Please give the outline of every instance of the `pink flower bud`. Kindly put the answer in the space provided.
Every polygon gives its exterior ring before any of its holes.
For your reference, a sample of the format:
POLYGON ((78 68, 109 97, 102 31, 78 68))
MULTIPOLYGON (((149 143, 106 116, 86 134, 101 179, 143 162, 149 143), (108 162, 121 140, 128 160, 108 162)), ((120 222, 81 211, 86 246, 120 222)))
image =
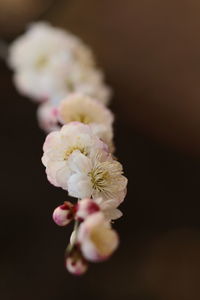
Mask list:
POLYGON ((88 268, 88 264, 86 260, 82 257, 79 251, 75 250, 67 257, 66 262, 66 267, 69 272, 75 275, 79 275, 78 276, 82 275, 86 272, 88 268))
POLYGON ((81 200, 77 203, 75 210, 76 210, 75 219, 79 220, 77 221, 82 221, 84 220, 90 215, 99 211, 100 211, 100 209, 99 205, 92 200, 93 199, 86 198, 81 200))
POLYGON ((74 217, 74 213, 73 208, 74 208, 73 204, 69 202, 65 202, 64 204, 56 208, 53 213, 53 219, 55 223, 59 226, 65 226, 70 223, 70 222, 74 217))

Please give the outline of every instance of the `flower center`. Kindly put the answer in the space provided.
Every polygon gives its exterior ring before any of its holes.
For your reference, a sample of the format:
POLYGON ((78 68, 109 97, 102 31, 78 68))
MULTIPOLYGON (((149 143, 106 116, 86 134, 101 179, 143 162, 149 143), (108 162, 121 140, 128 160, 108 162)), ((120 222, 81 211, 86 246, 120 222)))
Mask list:
POLYGON ((99 166, 89 172, 89 176, 91 177, 91 181, 92 183, 93 189, 100 191, 103 191, 106 186, 108 185, 108 181, 110 180, 110 175, 108 171, 106 170, 104 170, 99 166))
POLYGON ((93 168, 88 174, 90 178, 92 186, 93 189, 98 192, 103 193, 105 197, 109 197, 111 198, 116 197, 117 193, 125 188, 126 182, 126 181, 122 175, 122 171, 121 164, 115 161, 109 162, 111 161, 107 161, 103 162, 100 162, 96 164, 93 168))
POLYGON ((74 85, 74 83, 68 79, 66 82, 66 86, 68 91, 71 92, 73 92, 75 88, 74 85))
POLYGON ((82 123, 87 124, 91 123, 91 118, 88 116, 84 114, 78 114, 74 115, 71 119, 71 121, 77 121, 82 123))
POLYGON ((36 66, 38 69, 42 69, 43 68, 47 65, 48 61, 48 58, 45 56, 40 56, 36 62, 36 66))
POLYGON ((88 152, 85 147, 81 146, 73 146, 69 148, 64 152, 64 160, 68 160, 69 156, 75 151, 78 150, 83 154, 86 156, 88 155, 88 152))

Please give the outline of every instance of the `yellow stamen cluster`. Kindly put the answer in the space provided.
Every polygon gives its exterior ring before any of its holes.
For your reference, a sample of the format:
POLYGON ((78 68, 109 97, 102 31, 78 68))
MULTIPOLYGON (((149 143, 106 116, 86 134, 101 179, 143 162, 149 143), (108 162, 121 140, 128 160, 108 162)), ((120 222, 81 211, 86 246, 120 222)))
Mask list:
POLYGON ((67 149, 64 153, 64 160, 68 160, 69 156, 75 151, 78 150, 83 154, 86 156, 88 155, 88 152, 85 147, 81 146, 76 146, 78 145, 74 146, 73 146, 67 149))
POLYGON ((93 122, 92 121, 91 119, 88 115, 81 113, 77 114, 79 113, 76 114, 72 116, 70 121, 72 122, 75 121, 80 122, 85 124, 89 124, 93 122))
POLYGON ((36 67, 39 69, 40 69, 44 68, 47 64, 48 62, 48 58, 46 56, 42 56, 40 57, 39 57, 36 63, 36 67))
POLYGON ((116 184, 120 189, 120 187, 123 183, 122 174, 123 173, 121 165, 116 161, 104 161, 106 162, 101 162, 96 165, 89 173, 88 175, 90 176, 93 187, 93 189, 99 192, 103 192, 106 196, 112 195, 112 191, 116 190, 116 184))

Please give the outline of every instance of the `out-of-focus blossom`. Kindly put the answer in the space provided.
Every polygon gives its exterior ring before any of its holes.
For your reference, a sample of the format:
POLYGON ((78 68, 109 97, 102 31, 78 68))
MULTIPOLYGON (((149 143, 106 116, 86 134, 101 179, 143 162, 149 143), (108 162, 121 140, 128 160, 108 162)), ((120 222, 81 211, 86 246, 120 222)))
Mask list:
POLYGON ((123 171, 122 166, 119 162, 115 160, 110 156, 105 160, 105 158, 102 159, 101 153, 90 158, 77 151, 72 154, 69 159, 68 162, 71 173, 68 179, 68 189, 69 195, 80 199, 87 198, 91 198, 114 199, 118 199, 119 203, 123 201, 126 193, 127 179, 126 177, 122 175, 123 171))
POLYGON ((119 243, 118 235, 111 227, 110 222, 106 221, 102 212, 98 212, 88 216, 84 222, 80 226, 78 232, 77 239, 79 243, 81 251, 83 255, 88 261, 95 262, 102 261, 108 259, 117 248, 119 243))
POLYGON ((69 202, 65 202, 64 204, 56 208, 53 213, 53 219, 56 224, 60 226, 65 226, 67 225, 72 221, 74 217, 73 204, 69 202))
POLYGON ((37 116, 39 125, 44 131, 48 133, 59 129, 62 124, 66 124, 75 121, 81 122, 90 126, 94 134, 98 136, 104 143, 108 145, 110 152, 113 152, 114 148, 113 143, 113 130, 112 126, 113 122, 113 115, 110 110, 100 103, 94 99, 83 94, 76 93, 70 95, 58 105, 59 101, 55 98, 54 101, 47 101, 39 105, 37 116))
POLYGON ((58 111, 57 107, 53 105, 49 102, 49 101, 39 105, 37 112, 37 117, 40 128, 44 130, 44 131, 48 133, 54 131, 59 130, 60 128, 59 122, 58 119, 58 111))
POLYGON ((81 221, 85 220, 88 216, 99 211, 103 212, 105 219, 109 221, 118 219, 122 216, 122 212, 118 209, 117 208, 119 205, 119 200, 117 199, 108 199, 104 200, 101 198, 94 199, 87 198, 80 200, 75 207, 75 211, 76 211, 75 215, 75 219, 81 221))
POLYGON ((119 205, 120 204, 119 199, 107 199, 105 200, 101 198, 99 198, 92 200, 101 208, 99 209, 103 212, 105 219, 109 221, 118 219, 123 215, 121 211, 117 208, 119 205))
POLYGON ((88 268, 88 264, 86 260, 83 258, 78 250, 74 249, 70 255, 66 258, 66 267, 69 272, 75 275, 82 275, 86 272, 88 268))
POLYGON ((20 93, 33 99, 38 102, 43 102, 47 100, 51 100, 55 98, 61 100, 65 97, 74 92, 79 92, 96 98, 96 99, 104 104, 108 104, 110 98, 111 92, 109 88, 104 84, 103 79, 104 81, 103 75, 101 71, 97 69, 87 69, 81 68, 72 64, 70 67, 66 66, 66 71, 65 69, 62 73, 59 69, 55 71, 50 68, 39 73, 34 70, 21 70, 16 72, 14 76, 14 82, 16 86, 20 93))
POLYGON ((79 201, 76 206, 76 212, 75 217, 78 221, 82 221, 86 219, 89 215, 98 212, 96 211, 100 211, 100 208, 98 204, 91 199, 87 198, 86 198, 79 201))
POLYGON ((8 62, 10 66, 14 71, 14 81, 16 86, 21 93, 30 97, 37 101, 50 100, 56 98, 61 99, 71 93, 78 91, 94 97, 104 104, 107 103, 110 97, 110 89, 104 83, 104 77, 102 72, 96 67, 94 57, 90 49, 77 37, 63 30, 50 26, 48 23, 40 22, 30 26, 26 33, 14 41, 10 46, 8 62))
POLYGON ((110 110, 100 103, 94 99, 83 94, 76 93, 69 96, 64 100, 60 104, 58 109, 60 121, 65 124, 74 121, 78 121, 90 125, 94 133, 98 136, 108 145, 112 144, 113 135, 113 131, 112 127, 114 118, 110 110))
MULTIPOLYGON (((43 147, 44 153, 42 159, 42 161, 45 166, 48 179, 53 185, 61 187, 64 189, 68 190, 68 179, 71 174, 71 170, 69 167, 69 158, 74 152, 81 153, 83 156, 88 157, 94 156, 95 153, 100 151, 101 155, 107 155, 108 147, 94 134, 89 126, 78 122, 73 122, 63 126, 60 131, 56 131, 49 134, 46 139, 43 147)), ((80 182, 77 182, 78 187, 80 182)))
POLYGON ((107 126, 108 127, 112 126, 113 120, 114 119, 113 115, 110 110, 94 99, 83 94, 77 93, 73 94, 72 94, 66 98, 62 101, 61 102, 58 109, 61 120, 64 124, 75 121, 81 122, 87 124, 102 124, 107 126))

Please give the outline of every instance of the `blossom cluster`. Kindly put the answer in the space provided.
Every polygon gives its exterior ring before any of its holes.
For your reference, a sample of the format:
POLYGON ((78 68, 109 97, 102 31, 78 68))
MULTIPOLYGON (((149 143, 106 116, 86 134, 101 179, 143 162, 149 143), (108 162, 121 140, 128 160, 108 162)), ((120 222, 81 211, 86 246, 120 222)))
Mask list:
MULTIPOLYGON (((96 121, 93 113, 93 123, 86 123, 73 120, 64 125, 60 130, 52 132, 47 136, 43 148, 44 152, 42 161, 46 169, 47 178, 54 186, 59 187, 67 191, 70 196, 78 199, 77 204, 66 202, 54 210, 53 218, 57 225, 61 226, 65 226, 73 220, 78 224, 72 236, 71 242, 68 248, 66 260, 67 269, 75 274, 81 274, 86 271, 88 262, 102 261, 108 258, 118 246, 118 235, 111 227, 111 221, 120 218, 122 214, 118 207, 124 200, 126 193, 127 180, 123 173, 122 165, 114 158, 109 146, 102 140, 101 129, 102 124, 98 123, 100 115, 96 116, 96 121)), ((86 120, 89 113, 83 109, 81 114, 82 120, 86 120)), ((65 115, 65 99, 61 106, 61 115, 65 115)), ((109 110, 105 108, 105 117, 109 110)), ((76 100, 76 94, 72 99, 76 100)), ((110 128, 110 124, 104 125, 110 128)))
POLYGON ((45 23, 39 23, 31 26, 25 34, 12 43, 9 52, 9 63, 14 71, 14 81, 20 92, 39 102, 38 117, 40 125, 48 134, 43 145, 43 151, 42 162, 46 169, 47 178, 51 184, 66 191, 72 200, 66 201, 55 209, 53 213, 53 219, 58 226, 65 226, 74 221, 74 227, 69 244, 66 249, 65 264, 69 272, 78 275, 85 273, 89 263, 103 261, 109 258, 118 247, 119 239, 117 232, 112 228, 113 221, 121 217, 122 213, 118 208, 126 196, 127 179, 123 174, 123 167, 113 154, 115 149, 113 141, 113 125, 114 117, 112 113, 106 106, 110 96, 110 89, 104 84, 102 72, 96 67, 95 60, 91 50, 76 37, 62 30, 53 27, 45 23))
POLYGON ((14 83, 19 92, 24 95, 39 103, 38 114, 38 120, 41 128, 48 132, 56 129, 59 122, 56 111, 61 100, 68 95, 75 92, 79 92, 89 96, 93 97, 103 104, 108 104, 111 94, 111 90, 104 82, 104 77, 103 73, 96 65, 95 57, 89 47, 82 42, 79 38, 72 34, 61 29, 56 28, 45 22, 39 22, 31 25, 25 33, 14 41, 9 47, 8 64, 14 71, 14 83))

